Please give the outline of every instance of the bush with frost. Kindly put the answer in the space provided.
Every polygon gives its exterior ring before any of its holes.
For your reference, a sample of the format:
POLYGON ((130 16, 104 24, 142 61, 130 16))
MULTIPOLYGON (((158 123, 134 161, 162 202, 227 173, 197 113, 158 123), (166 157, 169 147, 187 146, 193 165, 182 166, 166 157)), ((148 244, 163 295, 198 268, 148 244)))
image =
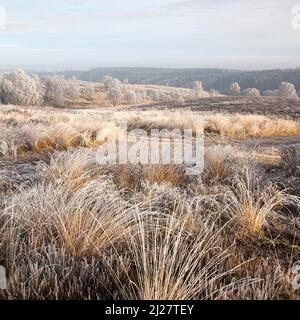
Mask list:
POLYGON ((258 89, 254 88, 247 88, 249 89, 244 89, 242 92, 242 96, 253 97, 257 97, 261 96, 260 91, 258 89))

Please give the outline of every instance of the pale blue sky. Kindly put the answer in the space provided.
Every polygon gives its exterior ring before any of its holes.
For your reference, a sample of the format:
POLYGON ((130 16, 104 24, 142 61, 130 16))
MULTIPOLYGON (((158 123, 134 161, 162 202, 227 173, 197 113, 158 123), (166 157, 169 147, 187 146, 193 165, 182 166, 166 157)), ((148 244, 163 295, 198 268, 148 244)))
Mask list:
POLYGON ((5 30, 0 30, 0 68, 14 68, 18 67, 48 70, 77 69, 86 69, 94 67, 113 66, 193 67, 212 67, 254 69, 300 67, 300 30, 294 30, 291 25, 292 15, 291 10, 294 5, 300 4, 299 0, 135 0, 0 0, 0 6, 5 7, 7 18, 7 26, 5 30))

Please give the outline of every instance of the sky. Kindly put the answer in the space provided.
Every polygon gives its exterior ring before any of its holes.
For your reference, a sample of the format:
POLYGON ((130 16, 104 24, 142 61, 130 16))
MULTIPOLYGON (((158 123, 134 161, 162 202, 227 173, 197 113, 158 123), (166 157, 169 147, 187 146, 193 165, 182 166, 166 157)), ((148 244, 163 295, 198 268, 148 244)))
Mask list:
POLYGON ((300 29, 292 28, 292 20, 296 16, 292 12, 293 7, 300 4, 300 0, 89 0, 0 0, 0 69, 21 68, 39 70, 84 70, 96 67, 185 67, 243 69, 263 69, 300 67, 300 29))

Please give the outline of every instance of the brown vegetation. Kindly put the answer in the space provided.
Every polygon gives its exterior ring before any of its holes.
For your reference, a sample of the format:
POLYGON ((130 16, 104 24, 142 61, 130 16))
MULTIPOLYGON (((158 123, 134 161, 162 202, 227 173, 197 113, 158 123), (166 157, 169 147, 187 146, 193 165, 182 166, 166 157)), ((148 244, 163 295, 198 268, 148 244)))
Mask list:
POLYGON ((237 145, 224 147, 224 141, 233 143, 237 139, 256 137, 299 136, 300 128, 298 121, 255 115, 244 115, 185 113, 161 111, 159 119, 151 112, 122 112, 116 113, 27 110, 5 107, 0 111, 1 134, 0 165, 0 263, 7 269, 8 289, 0 292, 2 299, 298 299, 299 291, 293 289, 293 264, 300 260, 300 226, 299 222, 300 202, 298 153, 281 152, 279 163, 259 163, 249 150, 243 150, 237 145), (95 149, 114 134, 121 119, 128 119, 130 128, 185 128, 204 129, 206 138, 205 168, 201 177, 186 177, 182 166, 169 165, 149 166, 134 165, 112 166, 100 166, 96 164, 95 149))

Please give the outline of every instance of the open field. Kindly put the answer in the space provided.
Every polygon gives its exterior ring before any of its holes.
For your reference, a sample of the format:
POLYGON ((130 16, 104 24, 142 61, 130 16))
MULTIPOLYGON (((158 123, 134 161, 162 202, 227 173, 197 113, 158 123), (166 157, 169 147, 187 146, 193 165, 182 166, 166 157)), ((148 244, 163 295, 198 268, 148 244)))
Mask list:
MULTIPOLYGON (((221 97, 211 97, 203 98, 199 101, 190 101, 186 103, 186 107, 193 111, 200 111, 205 112, 205 111, 218 113, 223 112, 223 113, 256 114, 281 117, 293 119, 300 119, 300 100, 275 97, 256 97, 258 98, 221 96, 219 96, 221 97)), ((162 109, 162 104, 149 104, 143 107, 149 110, 162 109)), ((171 102, 166 104, 165 103, 167 109, 175 108, 177 109, 181 107, 171 102)), ((140 110, 143 106, 136 107, 140 110)))
POLYGON ((0 262, 7 269, 8 291, 0 291, 2 299, 299 299, 300 293, 294 285, 295 274, 293 267, 300 259, 300 161, 299 154, 300 140, 299 103, 287 100, 231 98, 220 97, 200 100, 184 107, 165 104, 135 107, 66 109, 1 106, 0 115, 1 146, 0 151, 0 262), (185 176, 184 166, 166 165, 115 165, 100 166, 96 161, 95 153, 116 131, 120 123, 126 119, 130 129, 139 128, 149 131, 154 128, 202 129, 205 133, 205 171, 198 177, 185 176))
POLYGON ((191 315, 203 317, 203 300, 300 300, 300 6, 296 0, 259 2, 252 0, 203 1, 190 0, 36 1, 0 0, 0 301, 39 300, 99 301, 94 305, 105 318, 129 318, 191 315))

